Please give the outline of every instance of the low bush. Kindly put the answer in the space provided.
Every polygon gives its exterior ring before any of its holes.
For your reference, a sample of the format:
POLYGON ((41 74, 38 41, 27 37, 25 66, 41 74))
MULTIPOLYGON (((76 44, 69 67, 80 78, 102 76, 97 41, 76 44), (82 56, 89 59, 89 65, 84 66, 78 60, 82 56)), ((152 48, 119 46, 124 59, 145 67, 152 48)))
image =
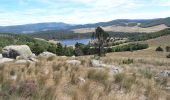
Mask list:
POLYGON ((128 76, 130 77, 126 77, 122 83, 122 87, 126 89, 128 91, 131 89, 132 85, 136 83, 136 77, 134 76, 128 76))
POLYGON ((166 51, 166 52, 170 52, 170 47, 168 46, 165 47, 166 51))
POLYGON ((93 80, 98 81, 102 83, 105 83, 106 81, 109 77, 109 73, 107 71, 101 70, 90 70, 88 73, 88 78, 93 80))
POLYGON ((129 76, 128 76, 123 73, 119 73, 119 74, 114 75, 115 83, 117 83, 120 87, 120 89, 123 88, 127 90, 127 91, 131 91, 130 90, 132 86, 132 85, 136 83, 136 76, 135 75, 129 76))
POLYGON ((107 52, 118 52, 129 51, 140 50, 148 48, 150 46, 147 44, 143 44, 135 43, 131 43, 126 45, 117 46, 110 48, 107 49, 107 52))
POLYGON ((168 56, 167 54, 167 58, 170 58, 170 53, 168 56))
POLYGON ((124 80, 125 76, 125 74, 124 73, 121 73, 114 75, 115 83, 120 83, 124 80))
POLYGON ((125 64, 131 64, 135 61, 132 59, 126 59, 128 60, 123 60, 122 63, 125 64))
POLYGON ((153 72, 148 68, 144 68, 146 69, 140 70, 138 71, 146 78, 151 79, 153 76, 153 72))
POLYGON ((163 51, 163 47, 162 49, 159 45, 159 47, 157 47, 155 51, 163 51))

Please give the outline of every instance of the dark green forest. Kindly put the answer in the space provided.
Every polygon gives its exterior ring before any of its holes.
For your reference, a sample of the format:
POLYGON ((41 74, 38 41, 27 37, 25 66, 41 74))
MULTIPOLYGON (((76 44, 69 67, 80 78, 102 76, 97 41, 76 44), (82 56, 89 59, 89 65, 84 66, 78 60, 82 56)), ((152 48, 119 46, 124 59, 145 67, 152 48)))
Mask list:
MULTIPOLYGON (((30 35, 32 37, 42 38, 47 40, 54 39, 60 40, 65 39, 75 39, 73 38, 78 39, 76 38, 80 39, 87 38, 91 38, 92 33, 82 33, 84 34, 77 33, 71 32, 73 31, 62 30, 58 31, 60 30, 55 30, 51 31, 47 31, 39 32, 32 34, 27 34, 30 35)), ((132 33, 116 32, 108 32, 109 34, 109 36, 114 37, 126 38, 140 35, 144 34, 146 33, 132 33)))
POLYGON ((170 28, 157 32, 155 32, 147 34, 133 35, 135 36, 129 37, 130 42, 131 41, 142 41, 155 38, 162 36, 170 35, 170 28))
MULTIPOLYGON (((2 49, 2 48, 9 45, 21 45, 25 44, 29 46, 31 48, 32 52, 36 54, 37 55, 45 51, 48 51, 56 54, 62 56, 70 56, 74 55, 78 56, 85 55, 89 55, 96 54, 96 50, 97 51, 94 46, 89 45, 85 45, 78 43, 75 45, 75 49, 72 47, 63 46, 62 44, 53 44, 48 42, 44 40, 39 40, 35 39, 31 36, 27 35, 23 35, 8 33, 0 33, 0 53, 2 49)), ((155 38, 162 36, 169 35, 170 33, 170 29, 166 29, 161 31, 148 34, 142 33, 144 34, 132 33, 115 33, 109 32, 109 35, 115 37, 125 37, 129 38, 129 42, 138 41, 142 41, 150 39, 155 38)), ((106 52, 113 52, 130 51, 139 50, 148 48, 148 45, 146 44, 128 44, 127 42, 127 45, 123 45, 119 46, 119 44, 116 45, 110 48, 106 48, 105 51, 106 52)), ((73 33, 69 34, 70 33, 62 33, 64 34, 68 35, 67 36, 59 34, 57 36, 60 36, 66 38, 72 38, 77 36, 77 38, 81 38, 81 36, 77 35, 76 34, 72 35, 73 33)), ((88 33, 87 37, 91 38, 91 33, 88 33)), ((53 34, 53 35, 46 34, 47 36, 51 36, 52 37, 57 35, 53 34)), ((82 38, 84 38, 83 34, 82 36, 82 38)), ((46 33, 42 33, 44 34, 46 33)))

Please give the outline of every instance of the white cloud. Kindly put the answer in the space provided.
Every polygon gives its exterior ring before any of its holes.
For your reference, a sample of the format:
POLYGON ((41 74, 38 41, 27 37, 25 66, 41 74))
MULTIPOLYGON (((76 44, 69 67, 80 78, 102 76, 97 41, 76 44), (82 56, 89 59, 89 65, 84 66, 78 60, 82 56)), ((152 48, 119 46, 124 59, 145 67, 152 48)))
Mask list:
POLYGON ((170 16, 169 11, 167 10, 161 11, 157 11, 157 8, 154 9, 154 11, 150 11, 144 8, 152 6, 151 5, 155 4, 153 5, 159 6, 165 4, 169 4, 168 1, 170 2, 169 0, 159 0, 164 2, 159 2, 155 0, 151 0, 153 1, 148 3, 148 2, 141 0, 36 0, 37 1, 39 5, 43 3, 44 7, 39 7, 31 3, 35 2, 35 0, 20 0, 18 0, 20 1, 20 5, 24 5, 26 6, 22 9, 18 11, 12 11, 0 10, 0 25, 8 25, 25 24, 29 23, 48 22, 63 22, 75 24, 95 23, 96 22, 108 21, 116 19, 143 19, 152 18, 165 17, 170 16), (26 5, 30 3, 31 7, 29 8, 28 9, 26 5))
POLYGON ((156 4, 160 6, 170 6, 170 0, 154 0, 154 4, 156 4))

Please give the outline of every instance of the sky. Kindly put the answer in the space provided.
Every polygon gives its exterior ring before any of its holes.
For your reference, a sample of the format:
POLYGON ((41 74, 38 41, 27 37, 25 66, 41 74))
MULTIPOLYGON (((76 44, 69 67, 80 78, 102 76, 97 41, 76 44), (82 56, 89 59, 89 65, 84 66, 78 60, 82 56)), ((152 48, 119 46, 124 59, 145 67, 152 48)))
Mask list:
POLYGON ((83 24, 100 22, 104 22, 113 20, 118 19, 144 19, 161 18, 170 17, 170 0, 0 0, 0 26, 19 25, 32 23, 51 22, 62 22, 72 24, 83 24))

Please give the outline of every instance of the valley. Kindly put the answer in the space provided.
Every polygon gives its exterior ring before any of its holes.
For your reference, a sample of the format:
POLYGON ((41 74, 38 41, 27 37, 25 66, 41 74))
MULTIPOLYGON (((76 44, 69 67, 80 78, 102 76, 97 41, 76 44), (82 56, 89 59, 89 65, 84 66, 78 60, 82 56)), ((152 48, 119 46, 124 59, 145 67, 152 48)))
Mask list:
POLYGON ((170 0, 0 0, 0 100, 170 100, 170 0))
POLYGON ((22 60, 15 60, 0 64, 1 67, 0 72, 2 78, 1 82, 2 86, 1 98, 15 99, 21 99, 26 98, 32 100, 37 100, 41 99, 46 100, 58 99, 63 100, 82 100, 80 99, 90 100, 88 99, 97 100, 99 98, 103 100, 111 100, 114 98, 117 100, 139 100, 143 99, 158 100, 168 100, 170 96, 169 95, 169 84, 170 82, 168 74, 166 71, 169 71, 170 62, 166 55, 169 53, 165 51, 164 46, 170 46, 169 35, 141 42, 148 43, 150 47, 146 49, 130 52, 131 51, 109 53, 104 57, 100 58, 100 60, 95 60, 94 56, 81 56, 77 57, 55 56, 40 56, 35 57, 36 61, 22 60), (164 50, 163 52, 156 52, 155 48, 161 45, 164 50), (111 66, 113 67, 106 67, 111 66))
POLYGON ((103 26, 97 28, 84 26, 84 28, 81 26, 75 29, 48 30, 38 30, 38 32, 25 34, 17 33, 6 33, 2 31, 0 34, 0 99, 5 100, 114 100, 169 100, 170 98, 170 45, 170 29, 165 23, 157 25, 151 26, 143 27, 135 24, 131 26, 113 25, 105 26, 103 22, 103 26), (100 52, 105 55, 99 55, 100 52), (75 41, 81 42, 79 44, 75 41), (103 36, 102 38, 97 36, 103 36))

